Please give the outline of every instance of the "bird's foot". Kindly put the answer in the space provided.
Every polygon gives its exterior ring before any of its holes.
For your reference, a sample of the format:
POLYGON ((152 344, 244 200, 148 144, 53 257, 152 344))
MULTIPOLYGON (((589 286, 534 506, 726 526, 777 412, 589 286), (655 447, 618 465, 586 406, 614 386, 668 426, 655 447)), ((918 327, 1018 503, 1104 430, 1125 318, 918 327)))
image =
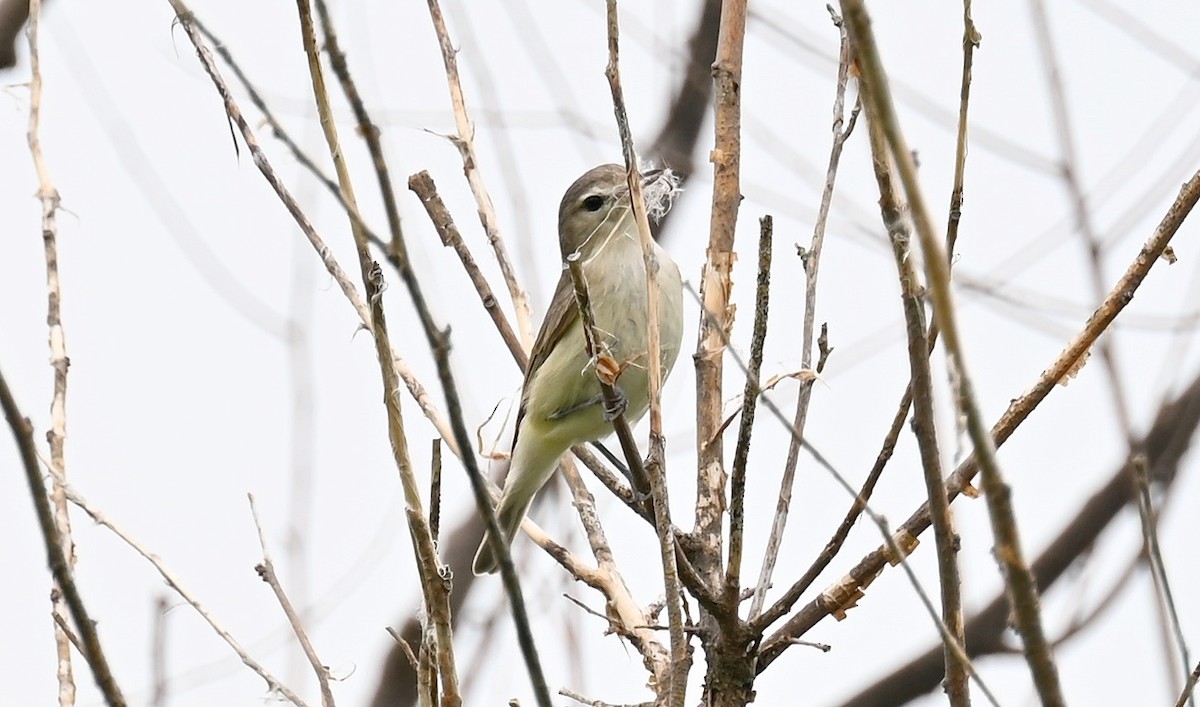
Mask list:
POLYGON ((604 419, 610 423, 619 416, 625 413, 628 407, 628 399, 619 386, 614 386, 611 387, 616 394, 615 399, 610 400, 606 398, 604 402, 604 419))

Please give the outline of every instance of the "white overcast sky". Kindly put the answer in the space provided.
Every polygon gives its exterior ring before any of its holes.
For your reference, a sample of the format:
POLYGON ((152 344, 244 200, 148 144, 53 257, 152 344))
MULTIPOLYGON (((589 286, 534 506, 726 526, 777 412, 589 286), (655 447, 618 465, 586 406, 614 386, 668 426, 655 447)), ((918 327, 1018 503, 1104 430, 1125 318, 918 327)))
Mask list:
MULTIPOLYGON (((367 703, 391 640, 383 627, 401 625, 417 596, 396 473, 391 463, 373 349, 346 302, 242 148, 239 154, 217 96, 166 2, 70 3, 56 0, 44 16, 42 140, 50 173, 62 196, 58 244, 70 369, 68 472, 78 491, 162 558, 250 651, 310 699, 318 698, 272 595, 252 571, 260 553, 245 494, 254 492, 280 573, 305 606, 316 649, 340 678, 335 692, 345 706, 367 703), (292 562, 287 547, 293 473, 309 462, 314 480, 306 565, 292 562), (300 349, 287 346, 288 322, 299 324, 300 349)), ((1029 386, 1091 312, 1095 297, 1058 164, 1061 155, 1028 1, 975 4, 982 45, 975 58, 966 200, 955 266, 970 369, 989 420, 1029 386)), ((479 161, 508 243, 540 314, 557 274, 555 211, 564 188, 588 167, 620 157, 606 81, 603 3, 478 0, 445 4, 478 134, 479 161)), ((1200 5, 1182 1, 1062 0, 1047 4, 1078 157, 1076 168, 1102 239, 1105 283, 1114 283, 1185 181, 1200 167, 1200 5)), ((471 428, 517 393, 520 377, 450 251, 444 251, 405 182, 410 173, 429 169, 477 257, 502 292, 454 148, 440 136, 454 130, 440 58, 425 3, 333 3, 343 47, 383 136, 411 250, 439 322, 453 326, 454 361, 471 428)), ((767 375, 798 369, 803 273, 793 245, 810 241, 829 145, 837 36, 822 3, 755 2, 749 26, 742 91, 745 127, 735 342, 748 342, 758 217, 775 219, 774 315, 764 366, 767 375)), ((836 350, 814 394, 807 435, 854 483, 871 467, 908 371, 895 274, 879 219, 863 129, 847 145, 822 263, 818 310, 836 350)), ((159 598, 168 601, 166 657, 171 706, 261 704, 263 685, 122 541, 75 513, 78 578, 120 682, 134 705, 152 699, 152 635, 159 598)), ((1058 389, 1001 451, 1028 549, 1036 554, 1122 460, 1125 446, 1105 370, 1095 358, 1068 387, 1058 389)), ((0 74, 0 365, 43 441, 51 393, 37 183, 25 142, 29 65, 26 53, 17 68, 0 74)), ((869 3, 909 142, 918 153, 929 201, 944 224, 952 173, 962 35, 960 3, 890 0, 869 3)), ((806 637, 834 646, 828 654, 794 646, 757 683, 760 704, 836 704, 937 638, 903 572, 888 570, 844 622, 824 621, 806 637)), ((55 692, 47 565, 14 445, 0 441, 0 705, 51 705, 55 692)), ((1198 227, 1194 215, 1174 240, 1179 263, 1157 265, 1112 337, 1135 434, 1145 429, 1163 398, 1196 373, 1198 227)), ((1149 578, 1141 573, 1101 618, 1057 653, 1067 693, 1073 704, 1162 704, 1175 700, 1149 578)), ((645 674, 635 653, 561 597, 565 591, 597 608, 600 602, 524 541, 517 543, 549 681, 609 702, 643 701, 645 674), (568 623, 582 647, 582 670, 561 646, 568 623)), ((325 166, 293 3, 212 0, 192 8, 225 42, 297 139, 325 166)), ((661 122, 699 8, 678 1, 622 4, 624 75, 635 139, 647 144, 661 122)), ((472 647, 501 596, 494 580, 459 615, 460 665, 470 704, 497 705, 529 693, 511 631, 502 630, 479 668, 472 647)), ((851 500, 806 457, 802 462, 777 586, 789 583, 822 546, 851 500)), ((1200 468, 1188 461, 1163 524, 1163 546, 1187 636, 1200 646, 1200 574, 1193 564, 1200 468)), ((1044 598, 1051 636, 1102 596, 1140 545, 1136 515, 1126 511, 1089 562, 1044 598)), ((694 370, 684 355, 665 391, 675 521, 691 526, 694 370)), ((697 152, 698 172, 682 197, 664 243, 693 283, 703 262, 711 181, 708 126, 697 152)), ((787 445, 778 425, 762 414, 751 461, 748 577, 755 575, 787 445)), ((328 194, 262 129, 267 153, 345 267, 354 263, 347 223, 328 194)), ((987 601, 999 587, 984 504, 958 500, 967 609, 987 601)), ((601 508, 637 599, 649 604, 661 590, 647 528, 607 501, 601 508)), ((906 433, 873 504, 896 523, 924 497, 914 444, 906 433)), ((397 277, 386 298, 399 350, 443 407, 431 359, 397 277)), ((339 124, 365 213, 381 233, 385 223, 367 156, 340 101, 339 124)), ((983 677, 1007 706, 1036 703, 1021 660, 1012 656, 980 661, 983 677)), ((835 579, 879 541, 874 529, 862 525, 816 589, 835 579)), ((463 474, 446 465, 446 526, 472 511, 463 474)), ((428 469, 430 428, 407 397, 403 404, 417 468, 428 469)), ((958 450, 941 356, 936 357, 943 450, 949 460, 958 450)), ((928 589, 937 587, 930 537, 911 560, 928 589)), ((580 548, 566 509, 537 519, 580 548)), ((99 704, 84 662, 75 662, 81 705, 99 704)), ((796 385, 784 382, 771 396, 786 411, 794 405, 796 385)), ((689 300, 687 347, 699 314, 689 300)), ((731 365, 726 395, 742 389, 731 365)))

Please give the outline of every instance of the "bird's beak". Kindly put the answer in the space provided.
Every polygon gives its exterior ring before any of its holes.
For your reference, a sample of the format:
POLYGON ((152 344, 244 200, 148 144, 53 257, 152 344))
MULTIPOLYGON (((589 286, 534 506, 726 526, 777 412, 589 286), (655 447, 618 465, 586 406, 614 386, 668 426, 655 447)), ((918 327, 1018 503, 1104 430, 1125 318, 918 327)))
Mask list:
POLYGON ((663 169, 653 169, 641 173, 641 183, 644 189, 655 182, 664 174, 665 170, 663 169))

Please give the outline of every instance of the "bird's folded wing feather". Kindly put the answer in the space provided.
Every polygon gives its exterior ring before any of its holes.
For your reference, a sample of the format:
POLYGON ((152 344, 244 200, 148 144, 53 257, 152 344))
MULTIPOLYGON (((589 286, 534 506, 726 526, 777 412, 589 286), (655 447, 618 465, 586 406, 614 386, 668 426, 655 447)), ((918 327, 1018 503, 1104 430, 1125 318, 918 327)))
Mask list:
POLYGON ((568 329, 580 316, 574 293, 574 285, 568 271, 564 268, 556 287, 549 309, 546 314, 534 344, 524 378, 520 405, 516 418, 513 446, 515 448, 517 435, 519 435, 521 423, 526 411, 532 378, 547 359, 554 346, 563 336, 568 329))

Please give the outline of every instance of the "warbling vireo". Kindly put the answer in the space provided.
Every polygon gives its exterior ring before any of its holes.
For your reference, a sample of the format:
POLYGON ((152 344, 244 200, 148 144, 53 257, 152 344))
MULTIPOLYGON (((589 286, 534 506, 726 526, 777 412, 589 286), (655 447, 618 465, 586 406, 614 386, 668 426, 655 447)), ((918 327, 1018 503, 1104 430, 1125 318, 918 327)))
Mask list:
MULTIPOLYGON (((602 346, 622 368, 616 384, 626 399, 625 417, 632 425, 648 410, 648 326, 646 272, 641 242, 631 207, 624 166, 608 164, 593 168, 574 182, 566 192, 559 207, 559 242, 564 268, 532 351, 524 380, 508 477, 496 510, 505 543, 511 543, 535 495, 552 476, 560 457, 573 445, 606 437, 612 430, 595 372, 589 359, 572 280, 564 265, 567 257, 578 252, 602 346)), ((662 371, 665 379, 678 356, 682 333, 682 286, 678 267, 656 242, 653 247, 659 266, 656 272, 662 371)), ((641 175, 650 212, 664 213, 677 189, 677 180, 669 171, 655 170, 641 175)), ((499 564, 486 535, 474 559, 473 569, 476 575, 496 572, 499 564)))

